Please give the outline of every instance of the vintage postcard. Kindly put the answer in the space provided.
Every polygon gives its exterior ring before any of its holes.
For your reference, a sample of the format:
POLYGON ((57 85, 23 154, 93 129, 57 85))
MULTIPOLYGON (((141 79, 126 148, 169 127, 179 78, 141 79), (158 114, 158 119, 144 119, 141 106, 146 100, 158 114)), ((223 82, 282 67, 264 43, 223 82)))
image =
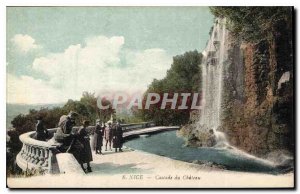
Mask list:
POLYGON ((294 188, 295 151, 294 84, 294 7, 287 7, 159 7, 119 7, 99 6, 25 7, 7 6, 6 11, 6 80, 7 111, 6 124, 6 175, 8 188, 234 188, 294 188))

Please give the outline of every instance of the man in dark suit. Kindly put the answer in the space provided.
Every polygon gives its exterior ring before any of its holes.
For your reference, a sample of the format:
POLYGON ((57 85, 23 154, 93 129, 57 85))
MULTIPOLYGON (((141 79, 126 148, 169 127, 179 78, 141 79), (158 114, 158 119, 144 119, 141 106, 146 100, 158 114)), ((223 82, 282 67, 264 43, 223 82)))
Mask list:
POLYGON ((102 154, 103 138, 103 129, 101 125, 101 123, 99 119, 97 119, 96 122, 94 137, 94 143, 95 153, 98 154, 102 154))
POLYGON ((36 131, 36 139, 40 141, 46 141, 46 139, 48 136, 48 131, 45 127, 42 119, 42 116, 40 116, 37 118, 36 131))
POLYGON ((119 121, 118 121, 114 127, 113 128, 113 147, 115 148, 115 152, 117 152, 119 148, 119 153, 120 152, 122 152, 123 138, 123 131, 119 121))

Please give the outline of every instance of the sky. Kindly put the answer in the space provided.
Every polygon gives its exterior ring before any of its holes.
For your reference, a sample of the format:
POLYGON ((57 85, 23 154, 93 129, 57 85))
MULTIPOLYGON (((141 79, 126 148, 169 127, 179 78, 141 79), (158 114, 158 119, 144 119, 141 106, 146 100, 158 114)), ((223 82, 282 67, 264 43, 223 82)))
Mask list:
POLYGON ((162 79, 172 64, 172 57, 195 49, 201 52, 204 48, 209 37, 209 31, 213 23, 213 16, 210 12, 208 7, 7 7, 7 23, 6 30, 7 60, 6 64, 7 76, 7 103, 38 104, 60 103, 65 102, 69 99, 79 100, 83 91, 94 92, 96 95, 105 90, 134 92, 139 91, 145 91, 153 79, 162 79))

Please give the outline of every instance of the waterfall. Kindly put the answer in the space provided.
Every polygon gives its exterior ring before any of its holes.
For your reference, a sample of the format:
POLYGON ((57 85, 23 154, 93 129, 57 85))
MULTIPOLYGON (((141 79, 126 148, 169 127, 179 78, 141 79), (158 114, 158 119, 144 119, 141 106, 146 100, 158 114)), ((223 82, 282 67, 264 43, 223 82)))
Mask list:
MULTIPOLYGON (((212 129, 215 142, 214 147, 220 149, 226 149, 231 153, 250 160, 254 160, 262 164, 274 167, 278 164, 268 160, 256 157, 241 150, 229 144, 226 137, 226 134, 217 130, 221 128, 222 110, 222 97, 224 85, 223 84, 226 62, 228 59, 228 50, 230 49, 229 42, 229 33, 226 27, 226 19, 217 18, 215 21, 210 38, 203 52, 202 66, 202 92, 201 111, 199 115, 199 120, 197 124, 197 132, 206 135, 199 135, 202 145, 212 145, 207 143, 207 142, 211 141, 212 134, 210 133, 212 129)), ((291 159, 283 155, 283 159, 280 165, 286 167, 284 163, 288 163, 291 159)), ((284 75, 281 80, 288 80, 288 75, 284 75)))
POLYGON ((206 47, 202 53, 203 54, 202 67, 202 107, 199 120, 198 127, 199 129, 207 131, 211 129, 214 130, 214 134, 216 135, 217 143, 223 143, 227 142, 225 134, 217 130, 220 125, 222 110, 221 106, 222 102, 223 72, 224 64, 227 59, 227 55, 228 43, 227 39, 228 37, 228 32, 225 25, 226 21, 225 19, 219 19, 221 18, 215 20, 215 21, 211 35, 206 47))

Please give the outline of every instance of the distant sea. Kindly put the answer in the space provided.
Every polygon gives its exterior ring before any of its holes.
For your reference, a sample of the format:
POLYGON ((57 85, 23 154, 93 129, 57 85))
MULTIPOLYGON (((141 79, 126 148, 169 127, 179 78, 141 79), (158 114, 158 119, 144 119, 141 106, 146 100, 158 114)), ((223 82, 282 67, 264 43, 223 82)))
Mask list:
POLYGON ((46 108, 61 107, 64 105, 63 103, 59 104, 8 104, 7 102, 6 107, 6 128, 7 130, 12 127, 11 122, 17 115, 22 114, 28 114, 30 109, 40 110, 42 108, 46 108))

